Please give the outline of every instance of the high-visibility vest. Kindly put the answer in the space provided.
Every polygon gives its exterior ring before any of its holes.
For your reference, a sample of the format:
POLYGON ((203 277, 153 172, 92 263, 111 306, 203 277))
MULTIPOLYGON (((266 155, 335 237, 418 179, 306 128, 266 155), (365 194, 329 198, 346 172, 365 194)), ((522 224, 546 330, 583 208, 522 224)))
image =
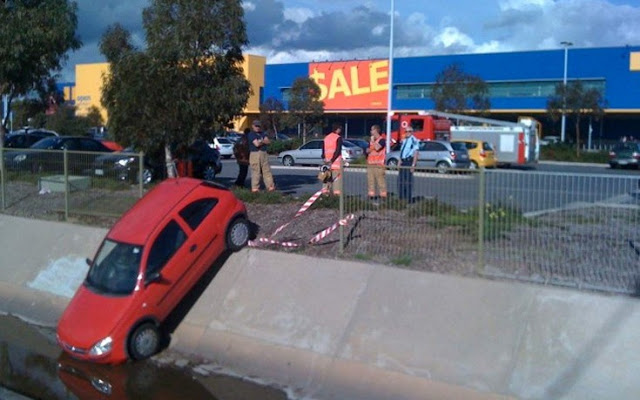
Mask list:
POLYGON ((370 165, 384 165, 385 161, 386 151, 385 146, 382 146, 380 150, 376 151, 375 147, 378 145, 383 138, 381 137, 377 140, 369 143, 369 153, 367 159, 367 163, 370 165))
POLYGON ((330 162, 332 159, 336 151, 339 151, 339 155, 336 159, 331 165, 331 170, 339 170, 342 157, 342 149, 337 149, 337 144, 340 137, 337 133, 332 132, 324 138, 324 152, 325 162, 330 162))

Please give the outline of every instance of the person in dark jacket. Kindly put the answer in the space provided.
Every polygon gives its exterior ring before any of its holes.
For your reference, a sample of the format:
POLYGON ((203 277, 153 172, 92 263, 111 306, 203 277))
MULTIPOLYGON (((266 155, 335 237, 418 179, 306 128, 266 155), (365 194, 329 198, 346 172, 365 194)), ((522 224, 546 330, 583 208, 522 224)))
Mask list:
POLYGON ((233 150, 236 161, 239 167, 239 172, 236 180, 234 184, 237 187, 242 188, 246 188, 245 183, 248 171, 249 165, 249 149, 248 134, 251 130, 247 128, 242 132, 240 134, 240 138, 235 144, 233 150))

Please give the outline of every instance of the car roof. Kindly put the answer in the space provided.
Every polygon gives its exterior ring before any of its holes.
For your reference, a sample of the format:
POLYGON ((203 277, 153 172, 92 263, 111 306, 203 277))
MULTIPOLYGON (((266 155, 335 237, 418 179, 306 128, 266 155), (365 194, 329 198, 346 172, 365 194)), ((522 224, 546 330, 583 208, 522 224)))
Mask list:
POLYGON ((107 236, 111 239, 121 242, 139 245, 144 245, 148 237, 154 230, 188 194, 203 185, 203 181, 187 177, 164 180, 142 198, 114 224, 107 236))

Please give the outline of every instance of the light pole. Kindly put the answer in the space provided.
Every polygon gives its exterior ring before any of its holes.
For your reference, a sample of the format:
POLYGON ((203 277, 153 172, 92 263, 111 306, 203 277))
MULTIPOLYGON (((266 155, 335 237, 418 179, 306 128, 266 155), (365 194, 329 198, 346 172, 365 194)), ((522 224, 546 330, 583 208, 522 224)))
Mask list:
POLYGON ((393 70, 393 53, 394 31, 394 0, 391 0, 390 30, 389 58, 389 64, 388 71, 389 69, 388 80, 388 103, 387 107, 386 130, 386 151, 387 155, 390 151, 391 133, 392 109, 392 92, 393 70))
POLYGON ((561 142, 563 143, 565 142, 566 120, 566 101, 567 79, 568 57, 568 48, 574 43, 566 41, 559 43, 564 46, 564 64, 563 87, 563 105, 561 123, 561 142))

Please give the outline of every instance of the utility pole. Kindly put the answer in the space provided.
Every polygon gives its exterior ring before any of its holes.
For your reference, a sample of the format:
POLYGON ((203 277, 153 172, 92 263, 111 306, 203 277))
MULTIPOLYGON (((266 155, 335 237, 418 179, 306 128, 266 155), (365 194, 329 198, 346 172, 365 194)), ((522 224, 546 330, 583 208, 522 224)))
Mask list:
POLYGON ((561 142, 564 143, 566 134, 566 100, 567 80, 568 58, 568 47, 573 45, 573 42, 564 41, 560 44, 564 46, 564 67, 563 84, 564 88, 563 93, 563 105, 561 123, 561 142))

